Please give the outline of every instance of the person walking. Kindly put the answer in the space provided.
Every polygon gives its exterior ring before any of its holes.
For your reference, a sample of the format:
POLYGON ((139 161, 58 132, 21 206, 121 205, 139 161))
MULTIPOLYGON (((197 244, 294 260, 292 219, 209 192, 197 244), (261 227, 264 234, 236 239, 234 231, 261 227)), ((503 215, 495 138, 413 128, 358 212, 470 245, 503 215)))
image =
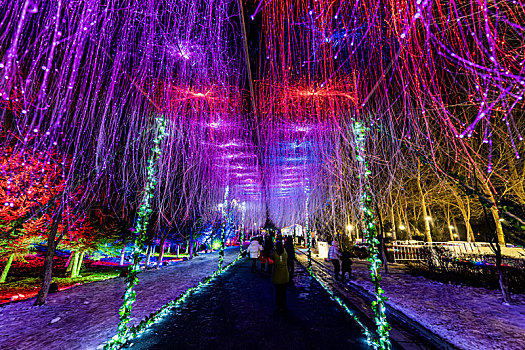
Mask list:
POLYGON ((339 280, 340 266, 340 260, 339 262, 340 255, 337 241, 333 240, 328 252, 328 258, 332 263, 334 267, 334 276, 336 280, 339 280))
POLYGON ((259 258, 260 253, 262 250, 262 246, 261 246, 256 238, 252 238, 251 242, 247 248, 250 258, 252 261, 251 272, 254 273, 256 269, 256 263, 259 258))
POLYGON ((287 263, 289 274, 289 279, 291 283, 293 281, 294 269, 295 249, 294 245, 293 238, 292 236, 287 236, 285 240, 284 247, 286 251, 287 255, 287 263))
POLYGON ((348 276, 350 280, 352 276, 352 265, 353 263, 351 257, 352 259, 352 254, 348 248, 344 246, 341 255, 341 271, 342 269, 341 276, 341 277, 344 282, 346 273, 348 272, 348 276))
POLYGON ((272 281, 275 287, 275 298, 277 310, 283 312, 287 310, 286 301, 287 285, 289 281, 289 275, 287 263, 287 254, 284 248, 282 241, 278 240, 276 244, 276 248, 272 255, 273 262, 272 281))
MULTIPOLYGON (((270 257, 274 248, 274 246, 273 237, 271 233, 268 233, 265 238, 264 245, 263 253, 266 258, 270 257)), ((265 267, 266 272, 270 272, 271 267, 269 262, 267 258, 266 260, 265 267)), ((262 266, 261 269, 263 268, 262 266)))

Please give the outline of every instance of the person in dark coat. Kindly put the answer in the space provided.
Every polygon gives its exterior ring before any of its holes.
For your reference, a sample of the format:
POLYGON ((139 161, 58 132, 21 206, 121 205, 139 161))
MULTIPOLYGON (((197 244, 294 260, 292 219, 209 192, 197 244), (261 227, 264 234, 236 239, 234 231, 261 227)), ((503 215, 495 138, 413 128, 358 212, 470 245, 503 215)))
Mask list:
POLYGON ((293 236, 287 236, 285 240, 284 247, 286 251, 287 255, 287 262, 289 274, 289 277, 290 281, 293 281, 294 269, 295 249, 293 240, 293 236))
POLYGON ((282 241, 277 241, 275 250, 271 256, 274 265, 272 275, 272 282, 275 287, 275 298, 278 311, 286 311, 287 307, 286 305, 286 301, 287 285, 289 281, 289 275, 287 263, 287 254, 284 248, 282 241))
MULTIPOLYGON (((272 234, 268 233, 265 238, 264 248, 263 253, 264 257, 269 258, 272 253, 274 246, 272 234)), ((270 264, 267 259, 266 264, 266 272, 270 272, 270 264)))
POLYGON ((353 263, 351 257, 352 259, 352 254, 349 249, 346 247, 342 250, 341 256, 341 269, 342 273, 341 277, 343 281, 345 278, 346 273, 348 272, 348 274, 349 280, 352 276, 352 265, 353 263))

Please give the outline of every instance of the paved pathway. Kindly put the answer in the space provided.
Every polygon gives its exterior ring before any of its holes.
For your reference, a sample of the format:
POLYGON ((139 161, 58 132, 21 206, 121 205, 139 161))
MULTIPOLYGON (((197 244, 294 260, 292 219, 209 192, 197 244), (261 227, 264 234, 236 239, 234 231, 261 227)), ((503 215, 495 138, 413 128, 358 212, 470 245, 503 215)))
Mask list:
MULTIPOLYGON (((347 304, 351 304, 354 310, 364 324, 373 332, 376 328, 373 320, 375 316, 370 303, 362 294, 349 287, 354 280, 346 280, 346 282, 336 281, 333 277, 333 264, 322 259, 318 258, 316 254, 312 254, 313 263, 312 268, 317 277, 322 280, 328 288, 345 300, 347 304)), ((390 332, 390 339, 399 347, 406 350, 435 350, 440 348, 430 342, 413 328, 392 319, 391 315, 387 311, 387 318, 392 328, 390 332)), ((303 266, 307 266, 307 258, 305 253, 301 251, 296 256, 298 260, 303 266)), ((354 271, 356 265, 354 262, 354 271)), ((353 275, 355 278, 355 270, 353 275)))
POLYGON ((129 349, 262 349, 266 350, 277 349, 369 349, 359 327, 329 297, 316 281, 308 277, 305 270, 297 265, 294 285, 288 288, 288 312, 284 313, 277 312, 274 302, 274 290, 269 274, 259 272, 250 274, 251 261, 243 259, 186 302, 174 310, 160 322, 154 325, 131 345, 129 349))

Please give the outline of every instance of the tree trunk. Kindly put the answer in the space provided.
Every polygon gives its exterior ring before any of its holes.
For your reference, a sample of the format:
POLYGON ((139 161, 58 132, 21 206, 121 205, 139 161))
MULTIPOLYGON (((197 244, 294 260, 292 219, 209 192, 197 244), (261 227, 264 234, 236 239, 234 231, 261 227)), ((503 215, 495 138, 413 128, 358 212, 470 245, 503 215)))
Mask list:
POLYGON ((380 239, 380 247, 379 247, 382 259, 385 274, 388 274, 388 263, 386 258, 385 249, 384 234, 382 216, 378 206, 376 202, 376 209, 378 216, 379 220, 380 232, 381 241, 380 239))
POLYGON ((80 252, 76 251, 74 252, 74 256, 70 265, 70 268, 68 268, 69 276, 72 278, 76 277, 76 274, 79 257, 79 253, 80 252))
POLYGON ((511 304, 512 301, 511 296, 509 290, 507 277, 501 265, 501 250, 499 253, 499 261, 497 264, 497 268, 499 276, 499 282, 500 286, 504 299, 506 303, 511 304))
POLYGON ((13 254, 10 254, 6 264, 0 277, 0 283, 4 283, 8 274, 10 268, 14 259, 15 255, 15 253, 11 253, 13 254))
POLYGON ((390 206, 390 217, 392 221, 392 239, 395 241, 397 241, 397 237, 396 228, 397 230, 396 223, 396 218, 394 212, 394 207, 392 206, 390 206))
POLYGON ((156 246, 154 243, 151 248, 150 259, 150 263, 154 264, 153 265, 155 264, 151 262, 151 257, 152 258, 155 258, 156 250, 156 246))
POLYGON ((451 220, 450 204, 447 204, 445 212, 445 216, 449 233, 450 240, 452 241, 456 240, 454 238, 453 226, 451 224, 451 220))
POLYGON ((75 276, 73 277, 80 277, 80 272, 83 262, 83 260, 85 255, 85 251, 84 251, 80 253, 79 252, 79 257, 76 265, 75 272, 75 276))
POLYGON ((451 225, 450 220, 447 220, 447 222, 449 233, 449 237, 450 241, 455 241, 453 229, 451 225))
MULTIPOLYGON (((509 180, 511 184, 513 191, 517 198, 519 203, 523 206, 525 206, 525 197, 524 176, 525 174, 518 174, 516 166, 515 156, 510 156, 508 164, 509 166, 509 180)), ((525 167, 523 167, 523 172, 525 172, 525 167)))
POLYGON ((124 264, 125 255, 126 245, 124 241, 123 246, 121 253, 120 259, 119 266, 123 266, 124 264))
POLYGON ((428 242, 432 242, 431 232, 430 227, 430 220, 427 220, 429 216, 428 216, 424 193, 423 193, 421 184, 420 165, 419 159, 418 161, 417 183, 421 201, 422 211, 425 227, 425 233, 426 241, 428 242))
POLYGON ((421 235, 418 227, 418 220, 419 222, 418 213, 416 211, 416 205, 414 202, 413 206, 414 222, 415 223, 414 226, 415 235, 418 236, 420 236, 421 235))
MULTIPOLYGON (((491 249, 495 253, 496 259, 496 267, 499 277, 499 282, 501 291, 504 299, 506 303, 510 304, 511 300, 510 293, 508 287, 508 282, 505 273, 502 268, 502 261, 501 246, 498 241, 497 232, 495 237, 493 234, 489 241, 491 249)), ((486 223, 492 233, 494 233, 495 231, 491 224, 490 220, 489 220, 486 208, 482 202, 483 210, 484 214, 486 223)))
POLYGON ((331 205, 332 217, 333 232, 334 238, 337 234, 336 215, 335 211, 335 207, 333 191, 333 187, 331 185, 329 188, 331 205))
POLYGON ((499 282, 502 293, 507 304, 511 304, 513 302, 512 301, 508 286, 508 281, 506 276, 504 272, 501 267, 499 269, 498 267, 499 278, 499 282))
POLYGON ((390 213, 392 225, 392 237, 393 241, 396 241, 397 239, 396 228, 397 230, 396 223, 394 209, 392 198, 390 195, 390 213))
POLYGON ((70 268, 70 264, 73 256, 74 255, 74 251, 71 251, 71 252, 70 256, 69 256, 65 266, 66 268, 66 273, 69 272, 70 268))
POLYGON ((496 225, 496 230, 498 241, 499 244, 504 247, 506 246, 505 241, 502 225, 501 221, 500 220, 499 212, 496 206, 494 204, 490 209, 496 225))
POLYGON ((432 242, 432 241, 429 216, 427 210, 426 204, 423 196, 422 201, 422 212, 424 219, 425 229, 425 233, 426 241, 428 242, 432 242))
MULTIPOLYGON (((395 214, 397 218, 398 227, 396 227, 397 232, 399 235, 399 239, 401 239, 405 238, 404 235, 405 237, 403 230, 400 229, 400 227, 405 227, 406 230, 406 228, 403 222, 404 222, 402 217, 400 213, 400 206, 399 204, 394 208, 395 210, 395 214)), ((398 238, 396 233, 396 239, 398 238)))
POLYGON ((466 199, 466 207, 465 204, 462 200, 457 202, 460 204, 460 210, 463 216, 466 230, 466 239, 468 243, 475 241, 472 229, 470 222, 470 201, 467 196, 466 199))
POLYGON ((163 237, 160 242, 159 253, 159 257, 157 263, 157 268, 161 268, 159 267, 162 266, 162 262, 165 248, 165 243, 166 237, 163 237))
POLYGON ((405 207, 403 208, 400 206, 398 206, 398 210, 402 213, 399 213, 400 217, 400 222, 401 220, 402 217, 402 221, 404 224, 405 228, 407 231, 407 238, 408 240, 412 240, 412 232, 408 218, 408 204, 405 197, 405 207))
POLYGON ((453 225, 453 226, 455 230, 456 236, 454 238, 455 242, 457 239, 458 241, 460 240, 459 235, 458 227, 454 216, 452 217, 453 225))
POLYGON ((192 259, 193 257, 193 229, 190 229, 190 236, 189 253, 189 259, 192 259))
POLYGON ((150 243, 147 248, 147 250, 145 266, 148 267, 150 263, 151 252, 152 250, 152 246, 150 243))
POLYGON ((47 243, 47 250, 43 270, 43 276, 41 288, 38 294, 34 305, 39 306, 45 304, 51 283, 52 279, 52 271, 53 259, 56 249, 56 248, 66 229, 66 227, 56 242, 55 240, 57 233, 59 224, 62 219, 62 212, 61 208, 59 212, 54 218, 50 230, 47 243))
MULTIPOLYGON (((463 217, 464 222, 466 230, 466 241, 470 243, 475 241, 475 239, 470 222, 471 211, 470 208, 470 200, 468 196, 463 196, 459 194, 454 186, 449 186, 449 188, 453 194, 456 199, 457 204, 460 211, 463 217)), ((459 238, 459 232, 458 234, 458 240, 459 238)))
POLYGON ((508 286, 508 282, 507 277, 502 267, 502 260, 501 247, 498 242, 493 239, 490 243, 491 247, 494 252, 496 256, 496 267, 499 277, 499 282, 501 291, 505 302, 509 304, 512 302, 508 286))
POLYGON ((493 204, 490 208, 496 227, 496 232, 499 245, 505 247, 505 240, 501 221, 500 220, 499 212, 497 207, 495 198, 486 178, 477 170, 478 177, 483 187, 483 191, 487 197, 493 204))
POLYGON ((75 252, 76 251, 72 250, 68 259, 68 263, 66 265, 66 275, 69 275, 71 270, 74 263, 74 260, 75 252))

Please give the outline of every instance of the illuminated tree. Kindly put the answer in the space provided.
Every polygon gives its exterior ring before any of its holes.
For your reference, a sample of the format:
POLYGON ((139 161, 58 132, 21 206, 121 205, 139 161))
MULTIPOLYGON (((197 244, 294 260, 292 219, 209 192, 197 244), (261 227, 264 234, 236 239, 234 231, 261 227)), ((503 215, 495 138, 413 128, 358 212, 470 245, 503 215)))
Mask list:
POLYGON ((63 181, 61 177, 61 166, 51 158, 41 153, 32 153, 28 151, 15 153, 9 148, 3 148, 0 162, 0 214, 0 236, 1 258, 7 258, 7 262, 0 279, 4 283, 12 262, 16 259, 22 260, 34 243, 39 243, 43 241, 47 221, 45 213, 54 205, 58 195, 63 190, 63 181))

